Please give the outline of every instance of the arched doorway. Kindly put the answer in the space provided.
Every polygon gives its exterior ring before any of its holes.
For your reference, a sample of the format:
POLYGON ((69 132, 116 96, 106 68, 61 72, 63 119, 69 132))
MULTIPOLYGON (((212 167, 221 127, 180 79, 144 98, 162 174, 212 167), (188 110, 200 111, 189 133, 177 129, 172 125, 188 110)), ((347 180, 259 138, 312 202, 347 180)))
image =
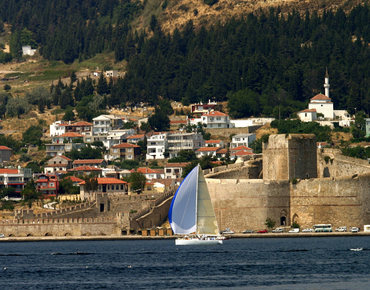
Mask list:
POLYGON ((287 224, 287 214, 286 210, 282 210, 280 214, 280 225, 282 226, 286 226, 287 224))
POLYGON ((296 214, 294 214, 292 220, 292 226, 294 223, 299 224, 299 216, 296 214))

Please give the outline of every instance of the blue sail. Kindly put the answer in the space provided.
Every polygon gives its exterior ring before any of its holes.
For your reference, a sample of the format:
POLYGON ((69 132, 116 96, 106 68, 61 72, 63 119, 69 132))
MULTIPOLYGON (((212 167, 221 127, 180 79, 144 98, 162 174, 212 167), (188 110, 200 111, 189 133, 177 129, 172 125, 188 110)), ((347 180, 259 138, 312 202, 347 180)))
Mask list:
POLYGON ((197 191, 198 184, 199 164, 188 174, 181 184, 176 192, 171 204, 169 212, 169 221, 172 229, 175 234, 188 234, 192 233, 196 231, 197 191))

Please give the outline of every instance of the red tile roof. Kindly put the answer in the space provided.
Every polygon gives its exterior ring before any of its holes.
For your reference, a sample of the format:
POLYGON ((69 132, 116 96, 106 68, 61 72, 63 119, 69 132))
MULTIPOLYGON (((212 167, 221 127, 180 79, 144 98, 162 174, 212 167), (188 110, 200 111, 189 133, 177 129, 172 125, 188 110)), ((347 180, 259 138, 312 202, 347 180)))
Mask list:
POLYGON ((221 148, 223 149, 218 150, 217 153, 220 154, 226 154, 227 153, 227 149, 221 148))
POLYGON ((138 135, 133 135, 128 137, 127 139, 137 139, 144 138, 144 134, 136 134, 138 135))
POLYGON ((213 111, 205 113, 204 112, 203 116, 228 116, 227 114, 217 111, 213 111))
MULTIPOLYGON (((128 183, 124 181, 119 179, 106 177, 107 178, 97 178, 98 183, 99 185, 106 184, 126 184, 128 183)), ((84 185, 85 184, 85 180, 78 184, 80 185, 84 185)))
POLYGON ((220 148, 218 147, 202 147, 197 150, 195 151, 198 152, 207 152, 220 150, 220 148))
POLYGON ((217 143, 221 143, 221 140, 206 140, 205 142, 206 144, 217 143))
POLYGON ((68 176, 62 179, 69 179, 73 182, 81 182, 85 181, 81 179, 74 176, 68 176))
POLYGON ((87 122, 83 121, 79 121, 79 122, 74 123, 68 126, 91 126, 94 124, 87 122))
POLYGON ((321 94, 318 94, 309 100, 331 100, 331 98, 329 98, 323 94, 319 93, 321 94))
POLYGON ((113 148, 140 148, 140 146, 134 144, 128 143, 123 143, 110 147, 113 148))
POLYGON ((76 137, 83 138, 83 135, 80 134, 75 132, 68 132, 64 134, 63 134, 57 137, 76 137))
POLYGON ((242 156, 249 155, 253 155, 255 154, 247 151, 241 150, 243 151, 239 151, 233 154, 230 155, 235 156, 242 156))
POLYGON ((155 173, 159 174, 159 172, 153 169, 145 167, 141 167, 137 169, 136 172, 139 172, 144 174, 155 173))
POLYGON ((73 162, 73 164, 99 164, 103 162, 105 160, 103 159, 78 159, 73 162))
POLYGON ((316 109, 306 109, 302 111, 299 112, 316 112, 316 109))
POLYGON ((231 149, 229 150, 235 151, 248 150, 252 150, 254 149, 244 146, 243 147, 242 145, 231 149))
POLYGON ((18 174, 18 169, 9 169, 5 168, 7 169, 0 169, 0 174, 18 174))
POLYGON ((78 166, 80 167, 76 167, 68 170, 69 171, 102 171, 102 169, 100 168, 98 168, 90 166, 78 166))
POLYGON ((72 161, 73 160, 65 156, 62 155, 58 156, 68 161, 72 161))
POLYGON ((5 146, 0 146, 0 150, 12 150, 12 149, 5 146))

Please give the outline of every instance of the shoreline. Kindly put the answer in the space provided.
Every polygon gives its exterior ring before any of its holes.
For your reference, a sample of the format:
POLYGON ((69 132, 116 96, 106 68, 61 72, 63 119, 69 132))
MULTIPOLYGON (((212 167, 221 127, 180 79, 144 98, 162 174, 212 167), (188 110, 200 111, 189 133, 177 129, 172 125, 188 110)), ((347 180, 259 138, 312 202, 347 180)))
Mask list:
MULTIPOLYGON (((55 236, 35 237, 31 236, 27 237, 10 237, 0 238, 0 242, 27 242, 50 241, 93 241, 116 240, 172 240, 180 237, 175 235, 171 236, 149 236, 129 235, 126 236, 55 236)), ((226 235, 226 237, 230 237, 230 239, 236 239, 259 238, 296 238, 305 237, 309 238, 316 237, 345 237, 366 236, 370 236, 370 232, 361 232, 357 233, 343 232, 333 232, 331 233, 268 233, 260 234, 256 233, 250 234, 236 234, 226 235)))

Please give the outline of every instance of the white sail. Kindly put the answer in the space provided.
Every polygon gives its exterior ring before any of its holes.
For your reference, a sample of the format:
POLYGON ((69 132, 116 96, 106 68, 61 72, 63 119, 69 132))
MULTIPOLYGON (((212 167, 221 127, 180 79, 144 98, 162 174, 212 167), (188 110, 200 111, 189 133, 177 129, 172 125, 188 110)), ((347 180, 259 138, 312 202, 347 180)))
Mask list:
POLYGON ((207 185, 202 171, 199 165, 190 172, 181 184, 174 197, 169 212, 169 219, 171 227, 175 234, 185 234, 196 233, 199 237, 200 235, 213 236, 218 236, 219 232, 214 212, 207 185))
POLYGON ((186 177, 181 184, 176 193, 172 201, 169 213, 169 221, 172 229, 175 234, 188 234, 196 232, 196 210, 197 194, 198 174, 199 168, 197 165, 186 177))
POLYGON ((211 200, 206 182, 202 170, 199 170, 198 177, 198 190, 197 213, 197 235, 219 236, 219 231, 215 215, 213 206, 211 200))

